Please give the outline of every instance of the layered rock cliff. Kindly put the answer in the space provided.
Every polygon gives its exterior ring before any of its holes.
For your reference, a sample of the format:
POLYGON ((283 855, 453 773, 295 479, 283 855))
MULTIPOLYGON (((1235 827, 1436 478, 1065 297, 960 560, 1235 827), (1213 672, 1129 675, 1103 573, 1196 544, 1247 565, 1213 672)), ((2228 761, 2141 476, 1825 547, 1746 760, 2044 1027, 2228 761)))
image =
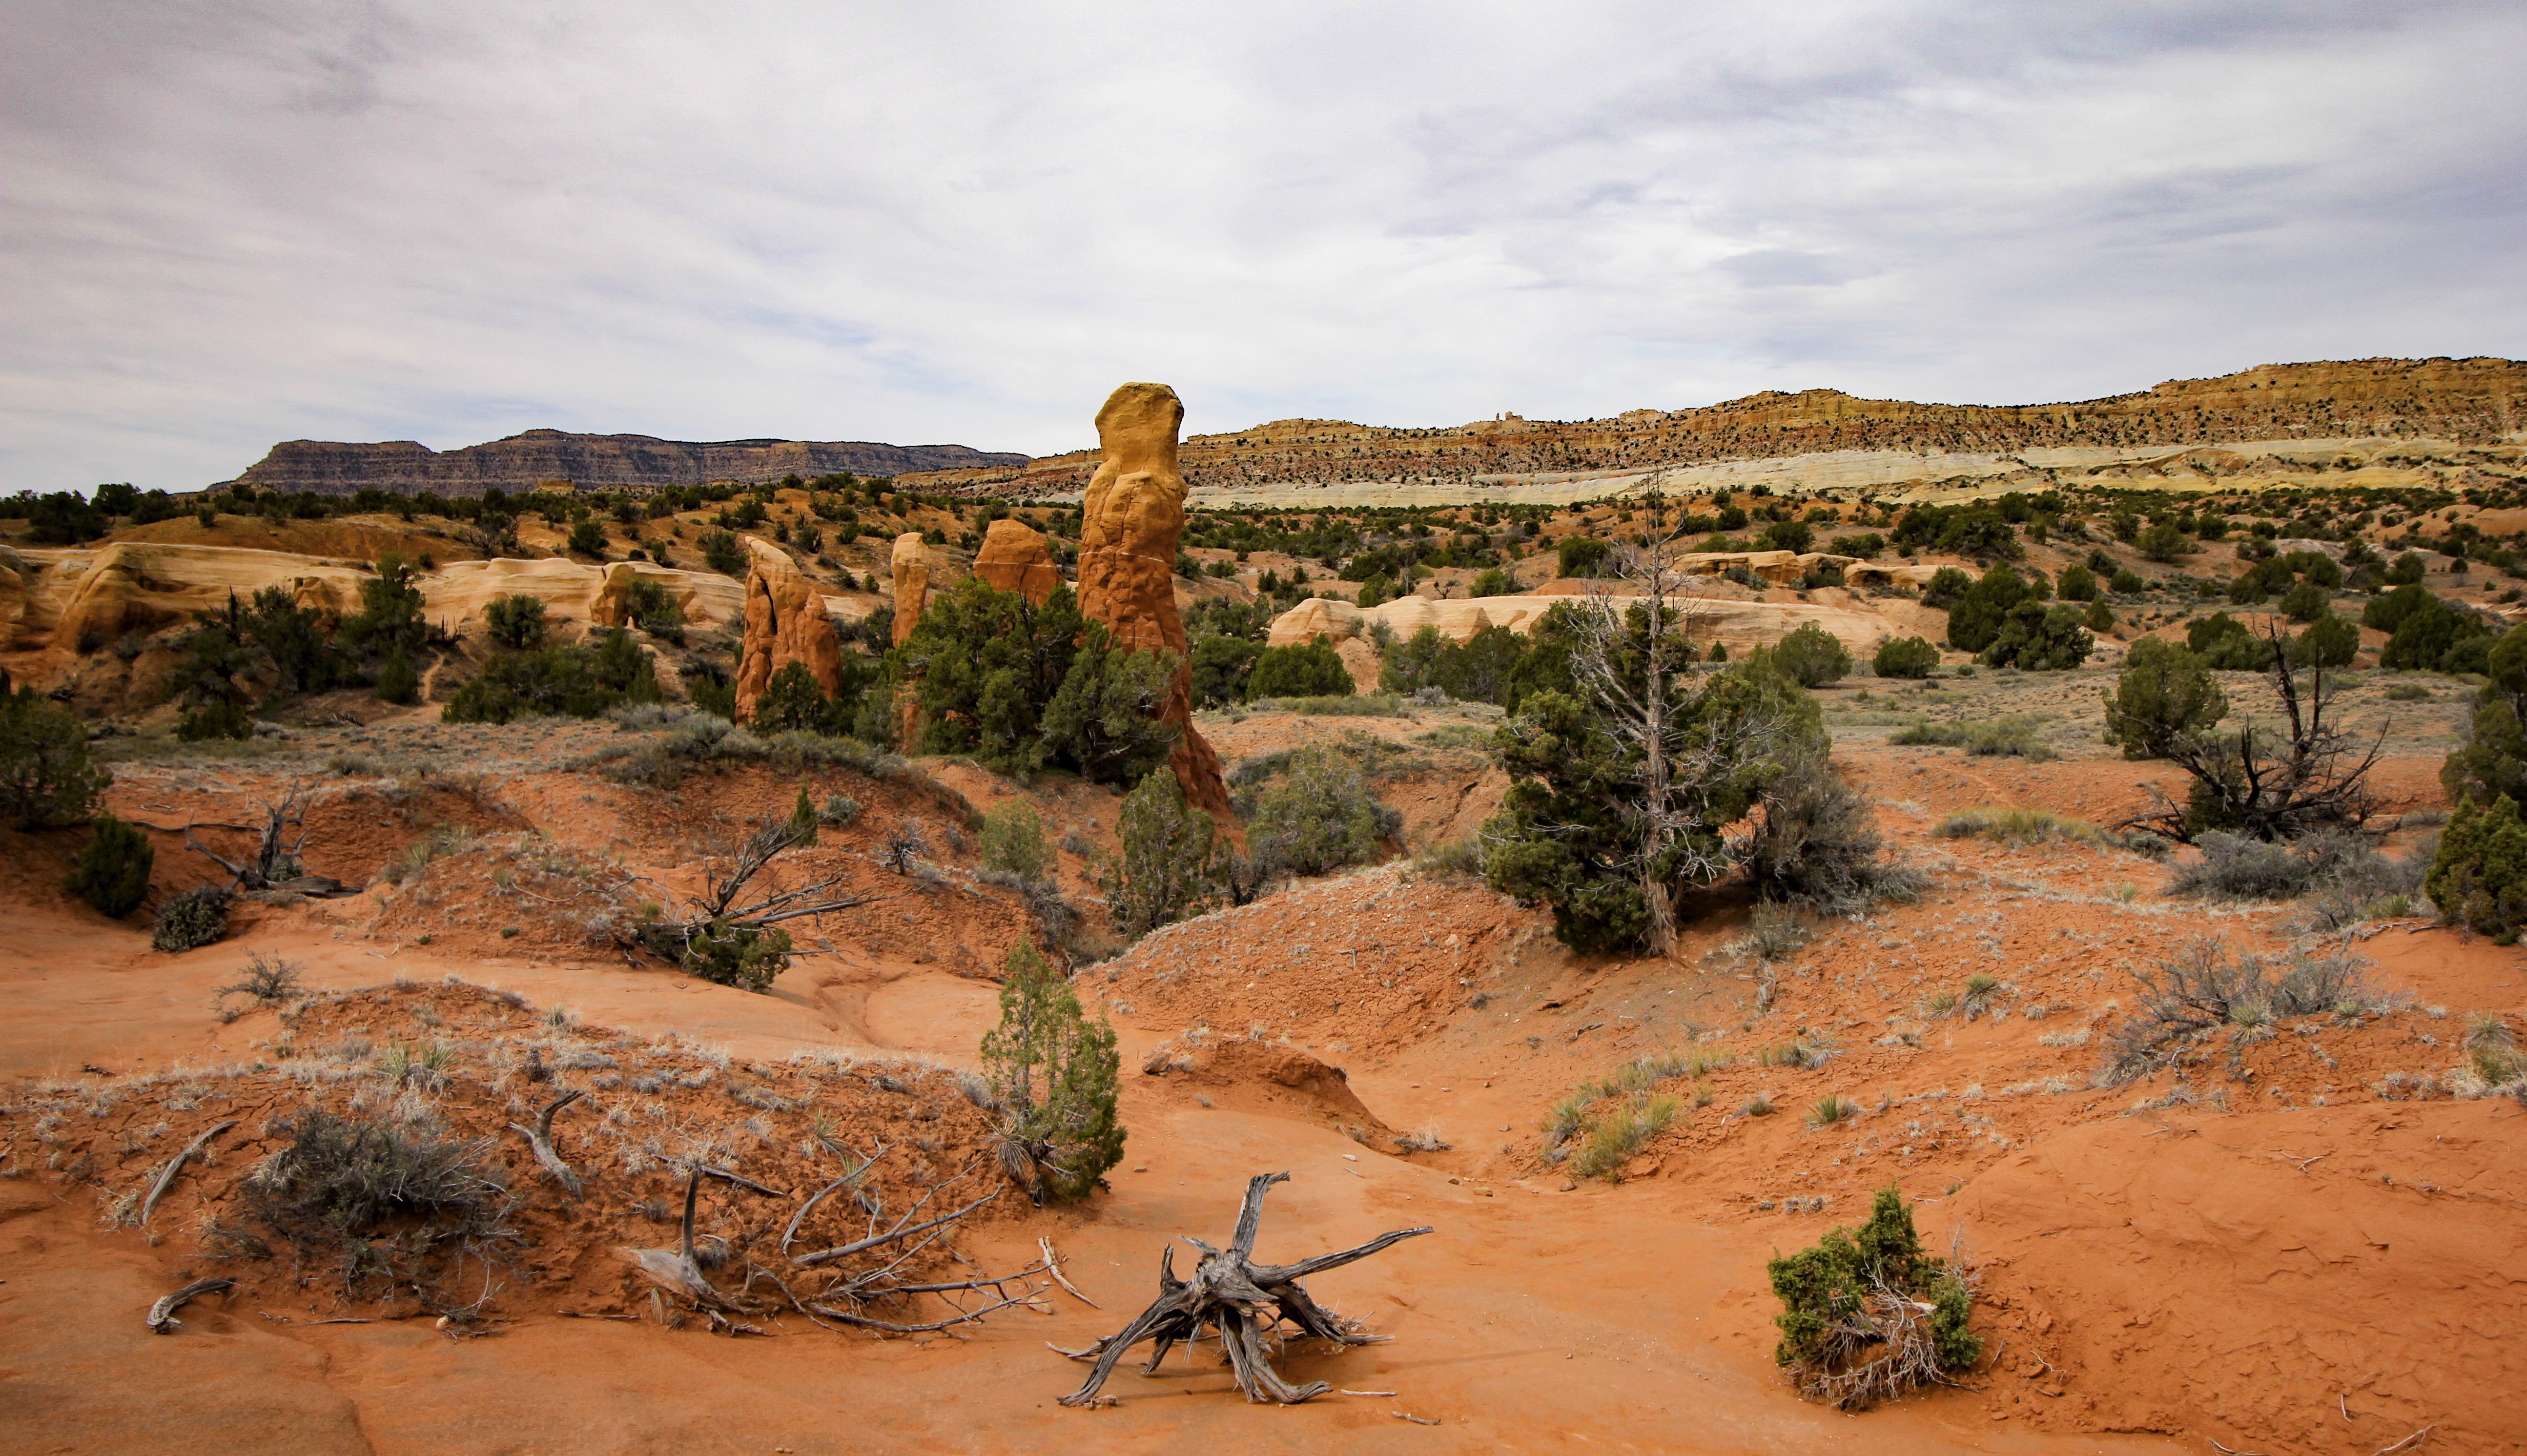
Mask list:
MULTIPOLYGON (((1183 442, 1180 466, 1191 486, 1209 488, 1336 481, 1465 481, 1496 475, 1632 470, 1731 459, 1755 459, 1849 450, 1918 450, 1999 453, 2053 446, 2122 446, 2380 437, 2493 443, 2527 427, 2527 365, 2510 359, 2436 359, 2275 364, 2213 379, 2170 381, 2143 391, 2074 402, 2006 406, 1951 405, 1861 398, 1831 390, 1760 393, 1710 406, 1670 411, 1647 409, 1580 422, 1528 421, 1515 416, 1438 429, 1375 427, 1331 420, 1293 419, 1183 442)), ((918 489, 946 488, 1024 494, 1081 491, 1101 460, 1101 452, 1086 450, 1033 460, 1023 467, 974 468, 907 483, 918 489)))
POLYGON ((343 494, 367 488, 399 493, 473 496, 491 487, 514 493, 560 481, 582 488, 655 487, 774 480, 793 473, 807 477, 836 472, 886 477, 916 471, 1024 467, 1028 456, 951 444, 904 446, 871 442, 755 440, 704 442, 671 441, 637 435, 591 435, 537 429, 494 442, 439 452, 410 441, 363 443, 297 441, 281 442, 237 479, 258 489, 343 494))

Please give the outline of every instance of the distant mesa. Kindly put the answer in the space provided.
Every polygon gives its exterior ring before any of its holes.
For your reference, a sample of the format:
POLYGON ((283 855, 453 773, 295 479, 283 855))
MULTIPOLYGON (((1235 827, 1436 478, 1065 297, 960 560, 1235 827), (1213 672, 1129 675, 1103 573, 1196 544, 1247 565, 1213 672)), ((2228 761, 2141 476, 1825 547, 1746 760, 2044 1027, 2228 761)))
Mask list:
POLYGON ((434 492, 443 496, 478 495, 490 488, 517 494, 563 481, 579 488, 660 487, 775 480, 793 472, 806 478, 839 472, 877 477, 945 470, 1024 468, 1029 456, 948 444, 906 446, 861 442, 806 442, 760 439, 701 442, 673 441, 638 435, 592 435, 533 430, 487 443, 439 452, 411 441, 361 443, 296 441, 281 442, 237 479, 258 489, 323 494, 350 494, 366 489, 404 494, 434 492))

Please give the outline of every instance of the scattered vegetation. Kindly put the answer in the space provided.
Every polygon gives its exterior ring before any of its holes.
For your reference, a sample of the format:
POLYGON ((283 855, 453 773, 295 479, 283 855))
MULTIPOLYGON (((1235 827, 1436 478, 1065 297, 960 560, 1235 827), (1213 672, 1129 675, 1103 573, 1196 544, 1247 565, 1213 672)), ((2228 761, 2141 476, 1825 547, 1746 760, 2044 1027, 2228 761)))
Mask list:
POLYGON ((148 896, 155 849, 144 831, 106 812, 95 816, 89 841, 77 858, 67 887, 104 916, 119 919, 137 909, 148 896))
POLYGON ((183 891, 169 899, 160 909, 153 927, 152 946, 158 951, 178 954, 217 942, 226 932, 231 892, 224 886, 205 884, 183 891))
POLYGON ((2041 739, 2036 719, 2023 716, 2007 715, 1980 722, 1942 723, 1925 721, 1911 724, 1890 735, 1888 743, 1901 746, 1938 746, 1962 748, 1972 756, 2013 756, 2037 761, 2049 760, 2057 755, 2041 739))
POLYGON ((2195 941, 2153 968, 2135 971, 2140 1005, 2108 1035, 2101 1082, 2118 1086, 2192 1059, 2204 1042, 2224 1027, 2235 1026, 2253 1034, 2268 1034, 2271 1023, 2280 1017, 2384 1010, 2392 1003, 2367 980, 2369 962, 2346 949, 2296 948, 2275 953, 2233 953, 2227 946, 2208 938, 2195 941))
POLYGON ((1813 1247, 1768 1264, 1771 1284, 1783 1307, 1776 1322, 1783 1334, 1775 1355, 1807 1398, 1847 1410, 1863 1409, 1927 1384, 1947 1383, 1949 1373, 1969 1369, 1981 1359, 1982 1343, 1968 1328, 1974 1290, 1973 1274, 1961 1265, 1923 1254, 1909 1209, 1899 1189, 1891 1187, 1877 1193, 1870 1220, 1856 1230, 1831 1229, 1813 1247))
POLYGON ((1936 838, 1983 838, 2023 846, 2064 841, 2094 843, 2101 836, 2093 824, 2047 810, 2029 807, 1976 808, 1949 816, 1932 830, 1936 838))

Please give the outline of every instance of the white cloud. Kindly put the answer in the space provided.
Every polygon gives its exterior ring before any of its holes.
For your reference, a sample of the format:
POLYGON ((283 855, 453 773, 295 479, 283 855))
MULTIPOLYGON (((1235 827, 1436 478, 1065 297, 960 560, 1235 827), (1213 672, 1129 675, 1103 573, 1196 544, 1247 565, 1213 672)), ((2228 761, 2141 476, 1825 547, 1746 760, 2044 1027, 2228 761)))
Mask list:
POLYGON ((1568 417, 1819 385, 1905 397, 2004 402, 2090 395, 2277 359, 2520 351, 2527 302, 2514 246, 2527 187, 2527 102, 2511 81, 2527 24, 2514 5, 1843 5, 936 6, 225 3, 19 0, 3 67, 9 184, 0 205, 0 490, 130 480, 180 489, 234 474, 278 438, 416 439, 445 448, 536 426, 705 438, 777 435, 1053 451, 1089 442, 1094 405, 1123 378, 1169 380, 1202 431, 1298 413, 1428 425, 1518 411, 1568 417))

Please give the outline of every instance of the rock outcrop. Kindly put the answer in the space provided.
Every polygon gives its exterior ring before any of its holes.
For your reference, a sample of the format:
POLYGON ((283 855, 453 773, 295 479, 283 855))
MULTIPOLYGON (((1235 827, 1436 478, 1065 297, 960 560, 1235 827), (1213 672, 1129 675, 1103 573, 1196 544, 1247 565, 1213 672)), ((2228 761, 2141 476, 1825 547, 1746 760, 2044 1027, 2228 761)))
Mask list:
MULTIPOLYGON (((1857 656, 1869 655, 1882 640, 1914 634, 1944 642, 1944 613, 1901 598, 1873 602, 1833 589, 1821 589, 1806 602, 1773 602, 1702 597, 1671 597, 1671 605, 1687 615, 1686 635, 1699 645, 1725 644, 1734 657, 1759 647, 1772 645, 1811 621, 1836 637, 1857 656)), ((1340 647, 1367 636, 1371 623, 1382 622, 1403 642, 1427 625, 1454 641, 1464 641, 1489 625, 1526 633, 1551 607, 1575 601, 1571 595, 1524 595, 1450 601, 1410 596, 1367 610, 1337 599, 1315 598, 1301 602, 1272 621, 1267 634, 1271 647, 1324 640, 1340 647)))
POLYGON ((899 647, 908 640, 927 605, 932 574, 938 563, 917 532, 909 532, 897 537, 890 559, 893 597, 893 643, 899 647))
POLYGON ((1128 650, 1163 649, 1179 663, 1163 715, 1181 734, 1170 761, 1188 803, 1208 811, 1217 825, 1236 831, 1218 756, 1192 724, 1187 638, 1175 601, 1172 565, 1185 520, 1186 486, 1177 464, 1178 434, 1184 409, 1172 389, 1161 384, 1134 383, 1117 388, 1096 416, 1104 460, 1086 489, 1078 587, 1084 615, 1108 625, 1114 645, 1128 650))
POLYGON ((293 493, 347 494, 366 488, 410 494, 428 491, 443 495, 475 495, 491 487, 518 493, 552 484, 590 488, 684 486, 723 481, 750 482, 841 472, 887 477, 911 472, 1026 465, 1028 456, 951 445, 901 446, 874 442, 757 440, 706 442, 670 441, 636 435, 589 435, 534 429, 496 442, 438 452, 413 441, 361 443, 297 441, 281 442, 237 479, 258 488, 293 493))
POLYGON ((832 695, 841 688, 841 645, 820 594, 781 548, 755 537, 743 538, 751 559, 746 586, 743 649, 735 685, 735 706, 740 721, 748 720, 774 674, 794 661, 805 664, 825 694, 832 695))
POLYGON ((1044 536, 1018 520, 1005 518, 991 522, 974 562, 974 574, 998 590, 1021 595, 1033 604, 1041 605, 1060 583, 1060 575, 1052 557, 1044 536))

